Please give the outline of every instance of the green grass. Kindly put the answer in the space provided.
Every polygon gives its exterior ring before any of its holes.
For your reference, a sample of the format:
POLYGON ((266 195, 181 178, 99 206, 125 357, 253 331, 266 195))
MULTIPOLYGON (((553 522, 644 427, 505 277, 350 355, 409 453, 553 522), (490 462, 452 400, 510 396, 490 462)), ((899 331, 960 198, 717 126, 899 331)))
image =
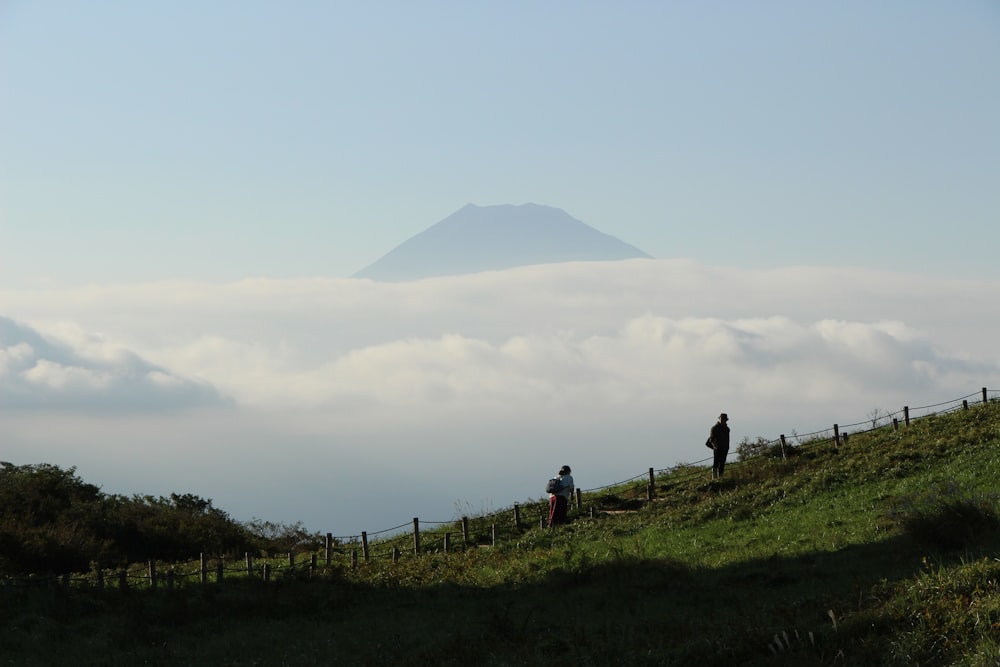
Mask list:
MULTIPOLYGON (((227 572, 222 584, 185 583, 174 590, 94 590, 79 586, 0 587, 0 662, 17 665, 54 664, 71 656, 76 665, 309 665, 313 664, 406 665, 1000 665, 1000 509, 995 493, 1000 487, 1000 404, 993 404, 913 421, 910 426, 855 434, 838 451, 827 441, 797 446, 787 460, 767 455, 731 465, 724 480, 712 482, 706 470, 679 469, 656 479, 656 501, 640 502, 646 490, 633 486, 586 496, 572 523, 557 530, 505 526, 496 547, 481 539, 468 548, 456 539, 454 552, 412 554, 412 536, 402 536, 373 545, 378 557, 353 569, 341 553, 333 567, 277 573, 269 584, 227 572), (394 545, 402 552, 397 564, 383 554, 394 545)), ((486 534, 491 517, 476 518, 475 534, 486 534)))

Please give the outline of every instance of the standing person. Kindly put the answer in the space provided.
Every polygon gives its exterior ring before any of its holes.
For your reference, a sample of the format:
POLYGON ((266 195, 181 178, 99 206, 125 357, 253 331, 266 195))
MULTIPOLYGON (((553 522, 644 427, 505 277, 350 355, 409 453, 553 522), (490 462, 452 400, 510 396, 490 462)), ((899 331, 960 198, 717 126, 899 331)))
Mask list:
POLYGON ((714 452, 712 478, 717 479, 723 476, 725 465, 729 450, 730 436, 730 429, 727 424, 728 420, 728 416, 725 412, 719 415, 718 421, 710 430, 709 442, 714 452))
POLYGON ((549 514, 548 525, 550 528, 556 525, 567 523, 567 515, 569 499, 575 491, 574 481, 571 475, 571 470, 569 465, 563 465, 558 471, 556 479, 559 481, 558 488, 555 492, 550 492, 549 499, 549 514))

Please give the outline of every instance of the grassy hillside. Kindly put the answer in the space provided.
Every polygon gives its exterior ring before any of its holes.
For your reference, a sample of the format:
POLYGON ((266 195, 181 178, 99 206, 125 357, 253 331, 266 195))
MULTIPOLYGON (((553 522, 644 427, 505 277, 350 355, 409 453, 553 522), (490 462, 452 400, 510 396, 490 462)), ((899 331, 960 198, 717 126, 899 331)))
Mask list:
POLYGON ((533 527, 505 531, 498 544, 413 555, 411 537, 399 537, 400 562, 380 558, 353 568, 340 561, 311 573, 291 569, 266 584, 255 578, 228 576, 223 583, 154 590, 94 590, 79 586, 5 586, 1 591, 0 660, 16 665, 53 664, 71 655, 77 665, 188 664, 237 665, 359 664, 502 665, 1000 665, 1000 504, 1000 404, 996 403, 856 435, 838 449, 828 440, 796 446, 785 459, 773 447, 730 467, 724 480, 711 482, 705 469, 677 469, 657 479, 654 502, 636 502, 634 488, 610 489, 585 499, 570 525, 551 531, 533 527))

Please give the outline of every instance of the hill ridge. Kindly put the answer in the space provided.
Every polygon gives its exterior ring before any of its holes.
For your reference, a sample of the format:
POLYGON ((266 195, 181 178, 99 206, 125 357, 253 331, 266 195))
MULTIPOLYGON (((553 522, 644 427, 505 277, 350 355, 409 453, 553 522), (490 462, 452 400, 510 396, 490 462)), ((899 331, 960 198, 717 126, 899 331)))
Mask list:
MULTIPOLYGON (((170 568, 170 594, 108 594, 87 579, 70 594, 54 587, 5 582, 17 602, 0 621, 0 654, 27 664, 55 664, 72 647, 77 664, 315 664, 342 656, 357 664, 479 664, 574 665, 856 665, 994 665, 1000 653, 1000 512, 996 490, 1000 472, 1000 400, 981 404, 963 404, 901 423, 883 420, 838 445, 824 434, 809 436, 783 454, 771 441, 746 442, 750 456, 728 468, 726 478, 711 481, 704 466, 680 465, 654 477, 655 504, 647 502, 642 478, 594 491, 590 504, 607 507, 635 501, 638 512, 610 516, 579 509, 568 524, 549 531, 492 514, 383 540, 359 557, 359 542, 329 544, 324 566, 322 546, 300 547, 295 554, 232 561, 224 580, 222 560, 208 595, 204 563, 170 568)), ((152 578, 155 562, 123 572, 119 581, 137 589, 152 578)), ((174 497, 171 505, 197 509, 198 498, 174 497)))

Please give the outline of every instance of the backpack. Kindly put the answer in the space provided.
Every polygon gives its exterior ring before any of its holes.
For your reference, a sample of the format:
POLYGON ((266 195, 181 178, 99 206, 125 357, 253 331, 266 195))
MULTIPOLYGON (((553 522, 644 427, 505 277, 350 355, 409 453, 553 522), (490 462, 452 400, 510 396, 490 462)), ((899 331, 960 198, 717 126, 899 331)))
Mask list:
POLYGON ((551 478, 546 485, 546 492, 550 494, 554 494, 558 493, 561 489, 562 484, 560 478, 551 478))

